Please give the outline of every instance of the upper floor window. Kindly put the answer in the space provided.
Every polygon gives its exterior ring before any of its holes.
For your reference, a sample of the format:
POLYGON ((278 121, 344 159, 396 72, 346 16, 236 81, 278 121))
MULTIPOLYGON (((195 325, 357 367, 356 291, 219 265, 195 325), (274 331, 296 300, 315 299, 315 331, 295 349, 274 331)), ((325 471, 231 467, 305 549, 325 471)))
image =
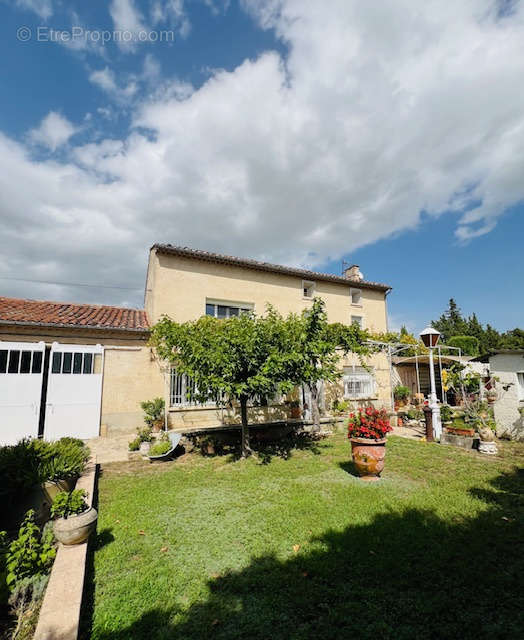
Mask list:
POLYGON ((206 302, 206 315, 207 315, 223 319, 237 316, 242 313, 248 313, 252 311, 252 307, 250 308, 248 304, 225 303, 224 304, 211 302, 206 302))
POLYGON ((313 298, 315 293, 315 283, 311 281, 306 281, 304 280, 302 284, 303 290, 303 297, 306 298, 313 298))
POLYGON ((359 305, 359 307, 362 303, 362 291, 359 289, 350 288, 351 305, 359 305))
POLYGON ((351 315, 351 324, 356 324, 361 328, 363 328, 363 317, 361 316, 351 315))

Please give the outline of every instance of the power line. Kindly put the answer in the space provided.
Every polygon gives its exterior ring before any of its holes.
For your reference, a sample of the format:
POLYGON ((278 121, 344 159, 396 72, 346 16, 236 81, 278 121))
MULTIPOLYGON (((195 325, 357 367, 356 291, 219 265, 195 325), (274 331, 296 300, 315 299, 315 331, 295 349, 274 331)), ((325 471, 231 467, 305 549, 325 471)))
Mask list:
POLYGON ((122 290, 139 291, 143 289, 140 287, 130 287, 106 285, 101 285, 82 283, 63 282, 55 281, 36 280, 32 279, 18 278, 0 276, 1 280, 15 281, 44 284, 57 285, 81 287, 95 288, 100 289, 117 289, 122 290))

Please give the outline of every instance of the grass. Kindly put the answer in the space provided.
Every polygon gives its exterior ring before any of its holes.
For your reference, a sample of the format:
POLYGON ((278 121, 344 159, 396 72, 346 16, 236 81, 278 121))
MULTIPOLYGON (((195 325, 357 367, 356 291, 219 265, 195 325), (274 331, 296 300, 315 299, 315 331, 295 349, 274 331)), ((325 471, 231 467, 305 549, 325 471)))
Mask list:
POLYGON ((523 525, 522 468, 524 445, 504 443, 496 459, 444 446, 391 437, 388 441, 385 473, 380 483, 364 484, 353 475, 347 440, 340 434, 316 443, 302 443, 299 450, 269 446, 260 458, 240 462, 227 455, 207 458, 192 454, 167 465, 124 465, 105 468, 99 483, 99 525, 91 576, 95 583, 91 611, 87 610, 83 636, 97 640, 218 639, 395 638, 521 638, 522 625, 523 525))

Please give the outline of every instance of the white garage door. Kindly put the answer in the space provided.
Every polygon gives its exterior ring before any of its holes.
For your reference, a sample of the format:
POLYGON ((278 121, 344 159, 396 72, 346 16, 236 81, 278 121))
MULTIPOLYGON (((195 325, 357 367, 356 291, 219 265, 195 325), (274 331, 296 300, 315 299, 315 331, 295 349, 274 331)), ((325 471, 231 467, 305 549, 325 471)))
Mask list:
POLYGON ((45 346, 43 342, 36 343, 24 342, 8 342, 0 341, 0 445, 13 444, 25 437, 38 437, 38 432, 45 346))
POLYGON ((101 404, 103 360, 103 347, 99 345, 77 345, 53 343, 50 356, 44 431, 44 438, 51 440, 66 436, 71 436, 84 439, 95 437, 99 435, 101 404))

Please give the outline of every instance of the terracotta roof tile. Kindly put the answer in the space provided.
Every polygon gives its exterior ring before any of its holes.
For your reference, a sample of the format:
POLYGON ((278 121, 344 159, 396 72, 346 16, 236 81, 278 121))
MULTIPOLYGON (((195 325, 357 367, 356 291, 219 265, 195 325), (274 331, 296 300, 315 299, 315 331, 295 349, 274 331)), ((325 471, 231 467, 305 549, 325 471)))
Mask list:
POLYGON ((185 247, 176 246, 169 244, 161 244, 157 243, 150 248, 160 253, 174 255, 202 260, 210 262, 240 266, 246 268, 288 275, 292 275, 314 280, 320 280, 344 284, 362 288, 374 289, 385 292, 391 290, 390 286, 382 283, 348 278, 332 274, 324 273, 258 261, 253 259, 236 257, 185 247))
POLYGON ((149 324, 145 310, 99 305, 81 304, 31 300, 14 298, 0 297, 0 325, 10 324, 43 326, 80 327, 92 329, 101 329, 145 332, 149 330, 149 324))

